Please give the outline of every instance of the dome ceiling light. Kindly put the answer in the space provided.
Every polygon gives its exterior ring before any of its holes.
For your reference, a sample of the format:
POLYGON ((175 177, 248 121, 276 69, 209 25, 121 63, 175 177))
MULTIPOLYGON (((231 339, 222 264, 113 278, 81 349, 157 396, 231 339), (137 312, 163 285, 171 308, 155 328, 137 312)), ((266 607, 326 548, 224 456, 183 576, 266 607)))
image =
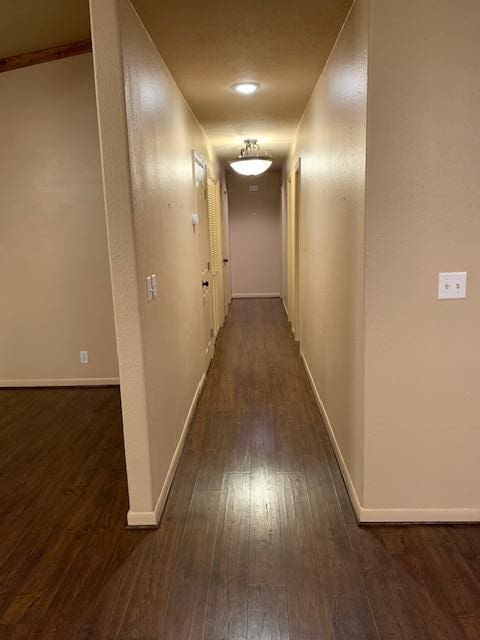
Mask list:
POLYGON ((256 92, 259 88, 259 84, 255 82, 240 82, 233 85, 232 84, 232 88, 237 92, 244 95, 250 95, 256 92))
POLYGON ((256 176, 261 174, 268 170, 272 164, 272 155, 270 151, 261 151, 256 139, 245 139, 245 146, 241 149, 240 154, 236 160, 230 162, 231 168, 238 174, 246 176, 256 176))

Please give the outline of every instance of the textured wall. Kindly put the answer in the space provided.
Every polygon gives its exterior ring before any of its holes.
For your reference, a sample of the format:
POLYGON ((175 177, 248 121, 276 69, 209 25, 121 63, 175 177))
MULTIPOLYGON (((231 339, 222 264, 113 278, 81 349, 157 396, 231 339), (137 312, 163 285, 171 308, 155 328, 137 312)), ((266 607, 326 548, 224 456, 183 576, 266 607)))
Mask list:
POLYGON ((126 86, 126 96, 139 289, 144 288, 145 277, 150 273, 158 274, 160 287, 159 296, 154 303, 147 304, 145 295, 140 296, 150 430, 153 494, 159 496, 197 386, 204 371, 202 320, 202 294, 196 236, 192 223, 193 190, 192 167, 192 148, 211 161, 206 138, 138 17, 127 0, 122 0, 120 18, 123 60, 126 86))
POLYGON ((480 404, 480 214, 480 85, 478 81, 480 4, 475 0, 452 3, 447 0, 376 0, 372 5, 367 173, 366 272, 366 413, 365 505, 372 509, 395 508, 408 511, 412 519, 480 517, 480 443, 479 426, 480 404), (438 271, 469 271, 469 295, 465 301, 437 301, 438 271), (474 509, 471 514, 443 513, 441 509, 474 509))
POLYGON ((0 176, 0 288, 3 300, 0 318, 0 384, 58 384, 104 382, 116 379, 118 375, 102 189, 92 61, 91 53, 0 74, 0 176), (89 350, 89 365, 80 365, 79 350, 89 350))
POLYGON ((301 157, 301 288, 300 292, 301 314, 301 348, 333 429, 334 434, 358 495, 362 493, 363 425, 362 390, 363 378, 363 243, 365 204, 365 168, 368 20, 368 1, 360 0, 353 7, 305 111, 289 163, 288 174, 294 169, 297 158, 301 157))
POLYGON ((192 224, 194 197, 192 149, 201 154, 214 171, 214 161, 203 132, 184 100, 162 59, 128 0, 109 0, 101 3, 91 2, 92 22, 109 239, 117 330, 130 509, 129 524, 154 524, 161 512, 173 471, 175 457, 192 403, 205 369, 203 337, 203 313, 198 240, 192 224), (152 273, 157 274, 159 290, 156 300, 147 304, 145 278, 152 273))

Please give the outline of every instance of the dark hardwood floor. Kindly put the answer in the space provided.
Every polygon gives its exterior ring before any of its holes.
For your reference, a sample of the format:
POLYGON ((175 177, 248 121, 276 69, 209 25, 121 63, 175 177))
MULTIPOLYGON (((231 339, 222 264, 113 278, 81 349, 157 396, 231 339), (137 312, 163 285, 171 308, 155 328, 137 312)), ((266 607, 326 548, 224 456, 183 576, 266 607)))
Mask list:
POLYGON ((159 529, 154 531, 126 530, 127 499, 119 395, 116 389, 24 390, 0 391, 0 638, 17 639, 43 638, 84 640, 102 638, 184 640, 374 640, 433 640, 480 639, 480 528, 473 526, 358 527, 324 428, 306 378, 280 302, 276 300, 235 301, 217 344, 217 349, 159 529))

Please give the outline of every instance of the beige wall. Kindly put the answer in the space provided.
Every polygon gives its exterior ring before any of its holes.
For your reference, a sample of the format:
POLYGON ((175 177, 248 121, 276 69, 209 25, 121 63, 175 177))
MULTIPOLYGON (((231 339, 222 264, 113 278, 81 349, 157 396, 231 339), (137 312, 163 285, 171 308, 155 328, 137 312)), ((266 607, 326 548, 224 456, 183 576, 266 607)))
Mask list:
POLYGON ((158 299, 147 305, 145 294, 140 296, 150 430, 153 496, 159 496, 181 434, 189 408, 204 371, 202 319, 202 292, 197 253, 197 240, 192 223, 193 188, 192 171, 192 148, 207 160, 211 159, 204 134, 182 96, 140 21, 127 1, 121 3, 121 27, 123 59, 126 87, 126 96, 139 288, 145 287, 145 277, 150 273, 158 274, 160 290, 158 299))
MULTIPOLYGON (((480 143, 480 85, 477 80, 479 49, 476 27, 480 22, 480 5, 474 0, 454 4, 446 0, 357 0, 306 110, 287 169, 287 179, 299 155, 302 161, 302 230, 301 345, 359 518, 364 521, 445 521, 480 520, 480 483, 478 419, 480 412, 480 340, 478 336, 480 263, 477 240, 480 235, 478 166, 480 143), (468 298, 460 301, 437 301, 439 271, 468 271, 468 298), (367 54, 368 58, 368 105, 366 114, 367 54)), ((292 294, 292 276, 290 268, 288 301, 292 294)))
MULTIPOLYGON (((301 160, 301 349, 333 431, 333 435, 359 498, 362 494, 363 428, 362 386, 363 350, 363 242, 364 224, 368 16, 368 1, 359 0, 353 8, 305 111, 289 161, 286 176, 290 176, 300 156, 301 160)), ((292 267, 290 254, 288 305, 292 298, 292 267)), ((293 174, 289 190, 292 198, 293 174)), ((291 237, 292 223, 290 219, 288 227, 291 237)))
POLYGON ((229 216, 230 225, 230 248, 232 291, 232 296, 281 295, 281 206, 280 193, 281 177, 279 172, 273 171, 251 178, 232 173, 228 173, 229 216), (250 184, 258 187, 258 191, 249 191, 250 184))
POLYGON ((2 299, 0 318, 0 385, 67 384, 114 382, 118 376, 102 190, 92 60, 91 53, 0 74, 0 288, 2 299), (79 350, 89 350, 90 363, 80 365, 79 350))
POLYGON ((192 405, 205 371, 202 316, 202 296, 197 239, 192 223, 194 192, 192 172, 192 149, 196 150, 215 169, 213 159, 203 131, 185 102, 163 61, 128 0, 109 0, 101 4, 91 3, 104 178, 117 329, 120 336, 119 353, 123 413, 130 500, 129 524, 154 524, 161 514, 192 405), (159 295, 155 301, 147 303, 145 277, 152 272, 158 275, 159 295), (122 94, 124 80, 126 100, 122 94))
POLYGON ((390 517, 381 510, 396 508, 400 519, 480 519, 480 330, 480 177, 480 84, 478 79, 480 6, 477 0, 463 0, 453 3, 448 0, 375 0, 372 4, 369 105, 367 213, 366 234, 366 390, 365 400, 366 442, 364 502, 374 517, 390 517), (469 271, 469 289, 466 301, 437 301, 438 271, 469 271))

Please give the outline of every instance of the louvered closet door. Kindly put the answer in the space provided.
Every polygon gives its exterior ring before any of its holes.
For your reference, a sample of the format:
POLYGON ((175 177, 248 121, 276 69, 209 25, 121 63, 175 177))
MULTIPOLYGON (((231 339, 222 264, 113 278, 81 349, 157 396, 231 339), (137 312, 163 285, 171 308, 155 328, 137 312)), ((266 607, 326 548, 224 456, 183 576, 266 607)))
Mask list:
POLYGON ((223 274, 223 253, 221 229, 221 222, 219 192, 218 183, 210 177, 208 179, 208 206, 209 232, 211 263, 211 269, 213 285, 214 309, 214 330, 216 336, 224 320, 224 305, 223 301, 224 297, 223 274))
POLYGON ((199 285, 202 289, 203 309, 203 327, 206 367, 207 369, 213 356, 214 346, 214 309, 210 266, 209 225, 209 219, 207 207, 206 168, 202 160, 193 154, 195 208, 200 220, 195 233, 199 265, 199 285))

